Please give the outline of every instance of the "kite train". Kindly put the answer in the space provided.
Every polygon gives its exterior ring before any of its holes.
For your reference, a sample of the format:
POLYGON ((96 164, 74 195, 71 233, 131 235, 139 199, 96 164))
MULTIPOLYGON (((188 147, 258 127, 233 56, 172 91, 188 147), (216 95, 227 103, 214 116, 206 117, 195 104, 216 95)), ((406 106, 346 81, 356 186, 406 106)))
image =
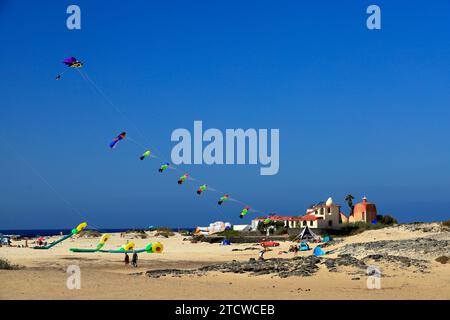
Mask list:
POLYGON ((145 248, 141 249, 135 249, 135 243, 131 242, 121 246, 118 250, 104 250, 103 247, 110 236, 108 234, 104 234, 95 249, 86 249, 72 248, 69 250, 73 252, 84 253, 92 253, 96 252, 109 253, 140 253, 144 252, 151 253, 162 253, 163 249, 163 245, 159 242, 153 243, 149 243, 145 248))
POLYGON ((109 240, 110 236, 109 234, 104 234, 101 238, 95 249, 86 249, 70 248, 69 250, 73 252, 76 252, 91 253, 100 251, 108 240, 109 240))
POLYGON ((162 244, 158 242, 154 243, 149 243, 145 248, 141 249, 135 249, 135 243, 131 242, 127 244, 122 246, 117 250, 100 250, 100 252, 107 253, 140 253, 144 252, 151 253, 162 253, 163 249, 163 245, 162 244))
MULTIPOLYGON (((83 63, 78 60, 74 57, 68 57, 63 60, 63 62, 67 67, 72 68, 79 68, 83 67, 83 63)), ((60 80, 63 73, 67 71, 67 70, 62 73, 57 75, 56 78, 56 80, 60 80)))
POLYGON ((87 223, 86 222, 82 222, 84 223, 79 224, 76 228, 72 229, 70 234, 66 235, 50 244, 46 246, 36 246, 32 248, 34 249, 49 249, 56 245, 56 244, 60 243, 65 240, 79 233, 87 227, 87 223))

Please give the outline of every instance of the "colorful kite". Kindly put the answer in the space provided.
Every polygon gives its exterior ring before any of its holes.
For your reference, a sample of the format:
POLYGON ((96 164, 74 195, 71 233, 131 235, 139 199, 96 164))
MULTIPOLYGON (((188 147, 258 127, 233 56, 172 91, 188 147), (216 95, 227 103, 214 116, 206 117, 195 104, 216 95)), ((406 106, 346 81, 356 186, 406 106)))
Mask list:
POLYGON ((111 149, 115 148, 116 146, 119 141, 125 139, 126 135, 126 132, 123 132, 115 138, 114 139, 110 144, 111 145, 109 145, 111 149))
POLYGON ((183 175, 179 178, 178 183, 178 184, 182 184, 184 182, 188 179, 188 175, 187 173, 183 175))
POLYGON ((67 66, 73 68, 81 68, 83 65, 83 63, 75 58, 76 57, 68 57, 63 60, 63 63, 67 66))
POLYGON ((248 206, 246 206, 242 211, 240 215, 241 220, 248 212, 248 210, 251 208, 248 206))
POLYGON ((198 194, 200 195, 202 192, 206 190, 207 186, 208 185, 204 184, 202 185, 198 188, 197 193, 198 194))
MULTIPOLYGON (((68 57, 63 60, 63 62, 67 67, 72 68, 79 68, 83 67, 83 63, 78 60, 74 57, 68 57)), ((67 70, 62 73, 57 75, 56 78, 56 80, 60 80, 63 73, 65 73, 67 70)))
POLYGON ((151 152, 149 151, 144 152, 141 156, 140 159, 141 160, 143 160, 151 155, 151 152))
POLYGON ((222 203, 229 200, 229 196, 230 195, 226 194, 224 195, 219 199, 218 204, 220 205, 224 204, 222 203))
POLYGON ((168 168, 170 164, 168 163, 166 163, 162 165, 161 166, 158 170, 160 172, 162 172, 168 168))

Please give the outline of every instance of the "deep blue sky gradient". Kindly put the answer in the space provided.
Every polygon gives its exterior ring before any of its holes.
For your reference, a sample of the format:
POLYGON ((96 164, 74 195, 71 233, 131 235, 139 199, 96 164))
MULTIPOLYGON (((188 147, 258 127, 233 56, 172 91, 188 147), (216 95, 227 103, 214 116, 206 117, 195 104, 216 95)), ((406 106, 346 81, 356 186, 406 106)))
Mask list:
MULTIPOLYGON (((181 226, 203 225, 218 220, 242 223, 238 216, 243 206, 231 202, 222 207, 216 205, 218 194, 210 192, 199 197, 195 193, 196 183, 177 186, 178 172, 157 173, 160 160, 138 161, 138 156, 145 150, 126 140, 112 153, 107 144, 122 130, 141 143, 156 147, 160 154, 168 159, 173 144, 169 136, 175 128, 192 128, 193 120, 202 120, 205 128, 280 128, 280 172, 274 176, 259 176, 259 166, 184 166, 185 171, 262 211, 290 215, 303 214, 307 206, 331 196, 347 210, 343 198, 350 192, 359 199, 365 195, 378 206, 380 213, 394 215, 401 221, 449 219, 450 161, 450 2, 446 1, 162 1, 0 1, 0 135, 8 142, 0 141, 0 228, 70 228, 84 218, 97 227, 118 227, 158 225, 181 226), (145 139, 126 120, 90 89, 76 71, 64 73, 62 81, 54 81, 55 75, 64 70, 61 60, 70 54, 85 62, 85 70, 112 100, 140 130, 145 139), (371 31, 366 28, 366 7, 374 2, 382 9, 382 31, 371 31), (82 11, 82 31, 71 31, 66 28, 66 7, 75 2, 82 11), (12 146, 65 199, 84 216, 79 216, 45 184, 8 144, 12 146)), ((244 221, 248 223, 254 214, 249 214, 244 221)))

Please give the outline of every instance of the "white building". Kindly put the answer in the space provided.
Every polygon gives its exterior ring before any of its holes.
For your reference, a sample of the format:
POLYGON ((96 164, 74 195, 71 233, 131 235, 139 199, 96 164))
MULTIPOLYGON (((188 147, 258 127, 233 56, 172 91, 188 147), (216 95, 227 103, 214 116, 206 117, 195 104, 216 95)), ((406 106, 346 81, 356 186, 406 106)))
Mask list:
POLYGON ((252 229, 256 229, 259 222, 269 219, 272 221, 283 221, 285 225, 291 228, 302 228, 306 226, 313 229, 337 229, 341 227, 340 218, 340 205, 334 204, 333 200, 330 196, 326 202, 321 202, 307 209, 305 216, 272 216, 265 218, 259 218, 252 220, 252 229))
POLYGON ((233 225, 233 230, 238 231, 251 231, 252 227, 253 226, 249 225, 243 224, 245 225, 233 225))

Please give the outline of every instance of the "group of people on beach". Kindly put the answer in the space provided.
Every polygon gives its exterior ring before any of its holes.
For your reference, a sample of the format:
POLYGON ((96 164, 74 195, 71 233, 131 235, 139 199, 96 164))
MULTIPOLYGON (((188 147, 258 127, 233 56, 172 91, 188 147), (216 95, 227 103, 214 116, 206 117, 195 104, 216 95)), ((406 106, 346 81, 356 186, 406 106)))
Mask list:
MULTIPOLYGON (((138 255, 136 252, 134 252, 132 257, 131 264, 133 267, 137 267, 138 255)), ((129 265, 130 263, 130 259, 128 253, 125 253, 125 256, 124 261, 125 265, 129 265)))

